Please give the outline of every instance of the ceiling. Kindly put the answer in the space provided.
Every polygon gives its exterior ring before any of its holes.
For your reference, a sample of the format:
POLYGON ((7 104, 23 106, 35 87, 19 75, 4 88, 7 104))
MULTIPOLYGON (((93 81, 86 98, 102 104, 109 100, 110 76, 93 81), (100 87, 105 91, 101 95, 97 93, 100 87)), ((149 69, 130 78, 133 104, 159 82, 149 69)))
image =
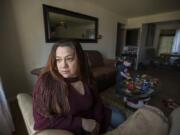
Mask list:
POLYGON ((97 5, 110 10, 117 13, 123 17, 128 18, 143 16, 148 15, 160 13, 169 12, 173 11, 180 10, 180 0, 85 0, 97 5))

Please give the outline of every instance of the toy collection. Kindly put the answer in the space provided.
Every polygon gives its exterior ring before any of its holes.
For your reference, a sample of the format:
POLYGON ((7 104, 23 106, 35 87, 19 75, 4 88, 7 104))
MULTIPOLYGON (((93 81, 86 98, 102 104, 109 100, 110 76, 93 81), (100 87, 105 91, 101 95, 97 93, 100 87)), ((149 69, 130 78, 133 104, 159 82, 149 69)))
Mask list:
POLYGON ((134 76, 136 77, 131 77, 133 78, 129 80, 125 80, 124 84, 127 89, 127 92, 134 94, 143 94, 147 93, 150 89, 154 89, 153 90, 157 89, 157 88, 159 84, 159 79, 155 78, 153 78, 145 74, 141 75, 142 76, 138 75, 134 76))
POLYGON ((137 76, 130 78, 132 79, 126 80, 124 82, 125 90, 124 101, 126 104, 128 106, 132 108, 137 109, 143 107, 151 98, 151 94, 157 89, 158 89, 159 84, 159 80, 156 78, 152 78, 152 77, 145 74, 141 75, 135 75, 137 76))

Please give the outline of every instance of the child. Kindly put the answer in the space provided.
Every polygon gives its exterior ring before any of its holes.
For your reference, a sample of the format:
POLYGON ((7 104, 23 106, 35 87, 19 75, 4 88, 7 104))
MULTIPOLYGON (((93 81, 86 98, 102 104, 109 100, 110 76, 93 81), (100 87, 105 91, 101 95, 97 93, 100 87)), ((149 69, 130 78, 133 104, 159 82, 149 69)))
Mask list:
POLYGON ((118 94, 122 94, 122 89, 124 85, 124 81, 127 80, 131 79, 130 75, 128 71, 128 67, 132 66, 131 65, 131 60, 129 58, 126 58, 122 59, 118 59, 116 65, 117 72, 116 75, 116 93, 118 94))

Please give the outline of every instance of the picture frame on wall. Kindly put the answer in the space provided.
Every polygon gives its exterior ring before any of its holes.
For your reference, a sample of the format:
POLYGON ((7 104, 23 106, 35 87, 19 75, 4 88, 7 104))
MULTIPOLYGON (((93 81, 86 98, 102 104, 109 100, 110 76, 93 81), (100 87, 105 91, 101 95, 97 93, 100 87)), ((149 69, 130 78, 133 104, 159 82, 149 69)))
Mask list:
POLYGON ((89 43, 87 42, 92 42, 96 43, 98 38, 98 18, 86 15, 71 11, 60 8, 50 6, 46 5, 43 5, 44 23, 45 32, 45 36, 46 42, 50 42, 49 43, 58 41, 62 39, 65 39, 76 40, 80 42, 84 42, 89 43))

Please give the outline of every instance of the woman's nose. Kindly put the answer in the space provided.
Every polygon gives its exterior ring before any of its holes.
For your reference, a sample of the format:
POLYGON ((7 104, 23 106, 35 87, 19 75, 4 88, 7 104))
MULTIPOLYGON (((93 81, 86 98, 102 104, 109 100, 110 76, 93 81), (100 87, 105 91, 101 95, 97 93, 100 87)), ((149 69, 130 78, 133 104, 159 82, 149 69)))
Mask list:
POLYGON ((62 67, 65 68, 68 66, 66 60, 63 60, 62 63, 62 67))

